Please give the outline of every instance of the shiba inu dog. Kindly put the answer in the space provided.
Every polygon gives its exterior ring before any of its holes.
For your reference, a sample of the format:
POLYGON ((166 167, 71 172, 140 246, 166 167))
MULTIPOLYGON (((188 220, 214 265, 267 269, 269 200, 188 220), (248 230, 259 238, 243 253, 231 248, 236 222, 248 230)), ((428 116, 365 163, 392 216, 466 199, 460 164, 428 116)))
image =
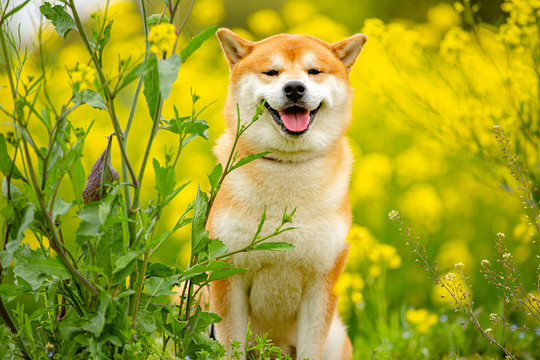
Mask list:
POLYGON ((219 29, 217 34, 231 69, 230 85, 225 107, 226 131, 217 141, 215 152, 220 162, 226 161, 234 142, 237 119, 237 103, 242 121, 248 123, 263 100, 267 110, 240 138, 236 147, 240 157, 265 151, 272 152, 232 172, 225 180, 212 209, 208 223, 211 236, 218 238, 232 250, 247 246, 252 240, 265 205, 268 211, 262 233, 270 233, 280 224, 284 208, 296 209, 292 225, 299 228, 281 234, 271 241, 283 241, 295 245, 292 251, 259 251, 235 254, 231 260, 235 265, 248 270, 232 277, 213 282, 210 291, 210 308, 223 319, 216 326, 216 338, 230 350, 232 340, 245 343, 248 321, 255 334, 267 332, 275 344, 296 359, 335 360, 352 358, 352 347, 344 326, 336 312, 337 296, 331 291, 344 267, 348 252, 346 238, 351 222, 351 212, 348 194, 352 157, 345 134, 350 123, 352 95, 348 74, 367 39, 366 35, 358 34, 337 43, 329 44, 314 37, 302 35, 278 35, 256 42, 246 40, 227 29, 219 29))

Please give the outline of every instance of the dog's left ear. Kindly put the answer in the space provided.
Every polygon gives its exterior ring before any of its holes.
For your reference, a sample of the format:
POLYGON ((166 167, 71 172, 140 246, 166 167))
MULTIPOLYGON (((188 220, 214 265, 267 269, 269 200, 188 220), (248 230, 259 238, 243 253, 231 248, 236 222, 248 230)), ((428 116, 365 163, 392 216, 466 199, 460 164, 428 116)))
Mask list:
POLYGON ((229 62, 231 68, 244 57, 251 52, 254 43, 248 40, 244 39, 230 30, 223 28, 219 28, 216 34, 221 44, 223 50, 229 62))
POLYGON ((349 73, 368 38, 365 34, 356 34, 344 40, 331 44, 331 49, 336 55, 343 63, 347 69, 349 73))

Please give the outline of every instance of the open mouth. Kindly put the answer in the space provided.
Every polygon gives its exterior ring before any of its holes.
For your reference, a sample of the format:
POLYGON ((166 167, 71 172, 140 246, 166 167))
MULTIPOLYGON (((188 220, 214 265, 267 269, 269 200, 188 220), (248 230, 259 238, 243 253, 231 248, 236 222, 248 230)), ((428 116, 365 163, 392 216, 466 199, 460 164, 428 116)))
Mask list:
POLYGON ((274 109, 266 102, 265 103, 266 107, 278 125, 280 125, 282 130, 287 133, 293 135, 301 135, 308 131, 309 127, 313 121, 317 112, 320 108, 322 103, 315 109, 310 111, 309 110, 298 106, 294 106, 278 111, 274 109))

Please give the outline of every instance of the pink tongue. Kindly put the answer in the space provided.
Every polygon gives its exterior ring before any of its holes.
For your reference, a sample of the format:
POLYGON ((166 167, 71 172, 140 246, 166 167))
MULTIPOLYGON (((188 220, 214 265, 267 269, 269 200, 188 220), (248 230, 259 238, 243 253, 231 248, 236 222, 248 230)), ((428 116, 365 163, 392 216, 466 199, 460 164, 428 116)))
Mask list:
POLYGON ((301 108, 289 108, 279 112, 281 119, 288 130, 292 132, 301 132, 307 129, 309 125, 310 119, 309 111, 301 108))

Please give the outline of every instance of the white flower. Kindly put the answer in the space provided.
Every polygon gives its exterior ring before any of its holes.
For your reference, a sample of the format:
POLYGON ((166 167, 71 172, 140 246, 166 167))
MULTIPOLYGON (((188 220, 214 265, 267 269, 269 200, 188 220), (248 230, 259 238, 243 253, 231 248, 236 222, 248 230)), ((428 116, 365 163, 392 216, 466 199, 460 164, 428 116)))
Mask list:
POLYGON ((489 260, 485 259, 484 258, 481 262, 481 264, 483 267, 487 267, 491 265, 489 260))
POLYGON ((494 125, 493 127, 494 129, 498 129, 499 127, 499 125, 494 125))
POLYGON ((486 330, 485 328, 485 333, 488 334, 493 332, 493 329, 491 328, 487 328, 486 330))
POLYGON ((391 211, 390 211, 388 215, 389 219, 393 221, 394 220, 396 220, 399 216, 399 215, 398 211, 394 210, 393 210, 391 211))
POLYGON ((495 321, 497 319, 498 315, 494 313, 491 313, 489 316, 490 321, 495 321))
POLYGON ((512 254, 510 253, 504 253, 503 255, 503 259, 507 260, 511 258, 512 254))
POLYGON ((505 238, 505 234, 501 232, 500 232, 496 234, 498 235, 496 236, 503 238, 505 238))
POLYGON ((461 262, 459 262, 454 265, 456 269, 460 269, 464 268, 464 264, 461 262))
POLYGON ((446 275, 445 274, 445 279, 449 281, 453 281, 455 279, 456 275, 457 274, 455 274, 451 272, 449 273, 446 275))

